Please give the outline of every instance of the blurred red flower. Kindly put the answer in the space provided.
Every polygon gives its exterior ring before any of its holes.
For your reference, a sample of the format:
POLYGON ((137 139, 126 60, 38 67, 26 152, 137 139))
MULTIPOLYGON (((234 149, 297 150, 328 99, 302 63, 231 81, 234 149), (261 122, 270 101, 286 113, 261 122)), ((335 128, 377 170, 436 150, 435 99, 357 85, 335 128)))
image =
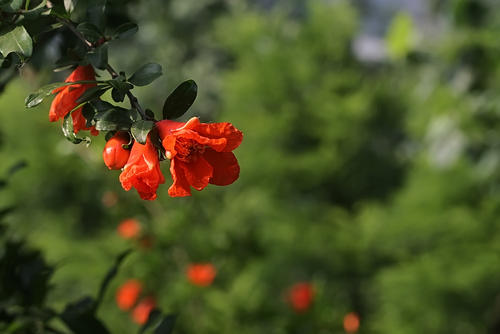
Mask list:
POLYGON ((124 167, 128 160, 130 155, 130 150, 123 148, 123 145, 127 145, 130 141, 130 137, 127 132, 119 131, 114 136, 109 139, 105 145, 103 152, 103 159, 106 166, 111 170, 118 170, 124 167))
POLYGON ((105 191, 102 196, 101 201, 103 205, 109 208, 117 204, 118 200, 118 196, 114 192, 110 191, 105 191))
POLYGON ((165 182, 164 177, 160 169, 159 163, 158 152, 148 136, 146 143, 143 145, 137 142, 133 144, 128 162, 124 167, 122 172, 119 178, 123 188, 128 191, 133 187, 136 189, 142 199, 149 200, 154 200, 157 196, 156 191, 159 185, 165 182))
POLYGON ((230 123, 201 123, 197 117, 193 117, 188 122, 184 123, 167 120, 160 121, 156 124, 167 158, 171 159, 170 171, 173 179, 173 183, 168 192, 171 197, 191 196, 190 186, 200 191, 209 184, 220 185, 228 185, 234 182, 239 176, 240 168, 237 160, 232 151, 238 147, 242 141, 243 134, 230 123))
POLYGON ((308 310, 313 302, 315 293, 314 288, 311 283, 305 282, 301 282, 293 285, 288 293, 288 300, 292 308, 298 313, 302 313, 308 310))
POLYGON ((116 302, 119 308, 123 310, 128 310, 132 308, 135 304, 139 296, 142 291, 142 286, 141 282, 135 279, 130 279, 123 284, 119 287, 116 293, 116 302))
POLYGON ((156 302, 154 298, 150 296, 146 297, 140 301, 134 309, 132 313, 132 317, 134 321, 136 323, 141 325, 146 323, 151 312, 156 306, 156 302))
MULTIPOLYGON (((52 103, 49 112, 49 120, 52 122, 64 117, 77 106, 76 100, 88 89, 96 85, 94 84, 75 84, 67 86, 60 87, 52 91, 53 94, 57 94, 52 103)), ((95 80, 95 73, 93 68, 90 64, 86 66, 78 66, 67 78, 64 82, 71 82, 89 80, 95 80)), ((82 130, 90 130, 92 135, 98 135, 99 132, 93 126, 89 128, 86 125, 86 120, 82 114, 82 108, 79 108, 72 113, 73 125, 73 130, 75 134, 82 130)))
POLYGON ((344 330, 348 333, 354 333, 358 331, 360 323, 360 320, 358 314, 354 312, 349 312, 351 313, 346 314, 343 320, 343 322, 344 330))
POLYGON ((188 280, 193 284, 199 286, 207 286, 211 285, 216 275, 216 269, 212 264, 208 263, 199 263, 197 264, 192 264, 188 266, 186 273, 188 280))
POLYGON ((119 224, 117 229, 118 233, 122 238, 127 239, 137 238, 139 235, 141 228, 141 226, 138 220, 132 218, 124 220, 119 224))

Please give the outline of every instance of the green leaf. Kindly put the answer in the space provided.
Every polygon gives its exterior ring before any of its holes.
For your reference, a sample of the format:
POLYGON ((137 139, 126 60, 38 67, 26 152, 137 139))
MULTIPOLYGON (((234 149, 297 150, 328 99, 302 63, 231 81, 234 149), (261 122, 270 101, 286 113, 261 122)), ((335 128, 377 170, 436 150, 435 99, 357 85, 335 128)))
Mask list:
POLYGON ((171 334, 173 330, 177 316, 172 314, 164 317, 162 321, 159 325, 154 332, 154 334, 171 334))
POLYGON ((161 65, 154 63, 149 63, 144 65, 140 68, 130 77, 128 81, 134 85, 139 86, 144 86, 150 83, 160 76, 162 75, 162 69, 161 65))
POLYGON ((28 163, 24 160, 20 160, 14 164, 8 169, 7 174, 9 177, 28 166, 28 163))
POLYGON ((100 320, 96 318, 95 313, 96 302, 90 297, 85 297, 75 302, 67 305, 61 315, 63 321, 74 334, 109 334, 109 331, 100 320))
POLYGON ((83 105, 82 110, 82 115, 86 120, 86 125, 87 127, 91 127, 93 125, 92 122, 96 113, 95 109, 88 103, 87 103, 83 105))
POLYGON ((25 105, 28 109, 36 106, 40 104, 47 96, 51 95, 54 89, 64 86, 72 85, 77 84, 86 84, 97 83, 97 81, 77 81, 73 82, 58 82, 49 84, 41 87, 36 92, 29 95, 25 100, 25 105))
POLYGON ((113 32, 112 37, 114 39, 119 39, 126 38, 134 34, 138 31, 138 25, 134 23, 129 22, 121 25, 113 32))
POLYGON ((135 140, 141 144, 145 144, 147 139, 147 136, 151 130, 154 126, 154 122, 152 121, 151 121, 140 120, 132 124, 131 130, 132 136, 133 136, 135 140))
POLYGON ((99 28, 94 25, 94 24, 87 22, 83 22, 77 26, 77 30, 82 33, 83 36, 89 41, 93 43, 97 42, 101 39, 103 35, 99 28))
POLYGON ((71 116, 72 111, 71 113, 70 111, 64 118, 62 125, 62 129, 63 133, 67 140, 75 144, 80 144, 78 143, 84 142, 88 145, 89 145, 91 141, 89 137, 80 138, 75 135, 74 133, 73 124, 73 120, 71 116))
POLYGON ((23 2, 23 0, 11 0, 10 3, 8 2, 0 8, 2 11, 12 13, 16 12, 21 9, 23 2))
POLYGON ((409 14, 404 12, 399 12, 394 18, 389 26, 388 31, 386 38, 387 48, 388 46, 389 55, 394 59, 403 59, 410 52, 414 45, 414 26, 412 18, 409 14))
POLYGON ((129 90, 133 88, 131 84, 118 79, 112 79, 114 80, 109 80, 108 82, 113 88, 112 92, 111 93, 112 97, 115 102, 121 102, 123 101, 125 96, 129 90))
POLYGON ((51 95, 53 90, 62 86, 66 86, 64 82, 57 82, 55 83, 50 84, 40 87, 36 92, 29 95, 25 100, 25 105, 27 108, 31 108, 36 106, 40 104, 47 96, 51 95))
POLYGON ((121 130, 128 131, 132 124, 131 114, 130 111, 120 108, 115 108, 110 110, 98 112, 95 114, 94 118, 96 122, 96 129, 100 131, 116 131, 121 130))
POLYGON ((96 302, 96 307, 98 307, 102 301, 103 298, 107 288, 109 285, 111 281, 116 275, 120 266, 123 261, 132 251, 133 250, 129 249, 118 255, 113 266, 109 269, 106 275, 101 283, 99 290, 98 295, 96 302))
POLYGON ((21 57, 28 57, 32 55, 33 45, 31 37, 23 26, 18 26, 0 37, 0 53, 5 57, 12 52, 16 53, 21 57))
POLYGON ((87 57, 90 63, 95 67, 102 70, 106 69, 108 62, 108 49, 107 45, 102 45, 90 51, 87 55, 87 57))
POLYGON ((191 106, 194 102, 197 96, 197 86, 194 80, 187 80, 178 86, 167 98, 164 104, 163 109, 163 119, 174 119, 179 117, 183 115, 191 106))
POLYGON ((79 104, 90 101, 94 99, 98 98, 111 88, 110 86, 93 86, 95 87, 91 87, 84 92, 76 101, 77 104, 79 104))

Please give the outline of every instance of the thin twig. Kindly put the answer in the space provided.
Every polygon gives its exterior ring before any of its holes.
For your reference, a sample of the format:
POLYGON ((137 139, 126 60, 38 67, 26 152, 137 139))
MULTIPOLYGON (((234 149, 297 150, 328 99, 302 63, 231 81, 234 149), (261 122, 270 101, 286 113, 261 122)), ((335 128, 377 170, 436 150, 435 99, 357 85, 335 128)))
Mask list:
MULTIPOLYGON (((85 45, 88 50, 92 50, 96 47, 82 35, 74 26, 70 21, 59 18, 56 20, 61 23, 73 32, 85 45)), ((144 120, 148 120, 151 118, 146 115, 144 111, 140 105, 137 98, 133 94, 129 89, 126 94, 129 99, 131 106, 136 109, 144 120)), ((106 69, 113 79, 119 76, 118 74, 108 62, 106 65, 106 69)))

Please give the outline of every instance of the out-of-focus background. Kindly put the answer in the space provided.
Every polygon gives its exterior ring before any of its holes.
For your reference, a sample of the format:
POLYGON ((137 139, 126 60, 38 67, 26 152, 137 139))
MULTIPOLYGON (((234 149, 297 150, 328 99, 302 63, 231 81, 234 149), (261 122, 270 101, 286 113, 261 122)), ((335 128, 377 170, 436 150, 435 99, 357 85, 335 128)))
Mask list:
MULTIPOLYGON (((245 134, 243 143, 235 152, 241 166, 240 180, 228 187, 210 186, 188 198, 168 198, 167 189, 171 182, 167 162, 162 165, 167 180, 154 202, 141 201, 135 191, 125 192, 119 184, 117 171, 108 171, 102 161, 103 138, 95 139, 89 148, 71 144, 62 136, 59 125, 48 122, 49 101, 35 109, 25 110, 24 97, 46 82, 64 79, 68 72, 35 71, 28 65, 21 70, 21 77, 10 82, 0 96, 0 171, 23 158, 29 166, 12 177, 10 190, 0 194, 1 204, 16 203, 19 209, 8 218, 13 233, 27 238, 31 245, 41 249, 55 268, 49 302, 57 308, 82 295, 95 294, 100 281, 116 254, 128 247, 136 248, 112 284, 98 313, 116 333, 135 333, 138 327, 116 306, 114 290, 128 278, 138 278, 163 310, 179 313, 174 333, 344 333, 343 316, 355 311, 360 317, 359 333, 500 333, 500 2, 493 0, 388 0, 326 1, 147 0, 123 3, 130 16, 141 28, 136 35, 110 48, 110 64, 131 73, 147 60, 162 64, 165 74, 150 87, 134 89, 142 104, 160 115, 165 96, 183 80, 196 79, 200 95, 184 120, 196 114, 206 121, 230 121, 245 134), (308 282, 314 287, 315 298, 307 312, 297 313, 288 305, 287 292, 296 282, 308 282), (151 247, 140 247, 119 237, 115 228, 126 218, 137 218, 146 234, 151 236, 151 247), (191 285, 184 274, 189 263, 210 262, 218 269, 213 285, 203 288, 191 285)), ((44 52, 51 56, 50 44, 44 52)))

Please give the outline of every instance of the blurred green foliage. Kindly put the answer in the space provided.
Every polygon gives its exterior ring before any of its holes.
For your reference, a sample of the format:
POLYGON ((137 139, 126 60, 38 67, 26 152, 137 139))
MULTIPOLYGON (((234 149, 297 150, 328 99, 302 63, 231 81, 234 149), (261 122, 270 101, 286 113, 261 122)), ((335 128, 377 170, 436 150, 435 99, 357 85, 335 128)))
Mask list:
MULTIPOLYGON (((57 308, 83 294, 94 294, 114 255, 131 244, 120 239, 114 229, 123 218, 136 217, 153 239, 153 247, 140 249, 126 260, 110 292, 128 278, 139 278, 164 310, 179 313, 175 333, 343 333, 342 317, 355 310, 361 317, 360 333, 500 333, 500 238, 499 211, 500 75, 498 64, 500 6, 491 1, 460 0, 435 3, 435 15, 448 23, 430 38, 413 39, 412 31, 420 28, 404 13, 397 16, 388 33, 387 43, 394 48, 394 60, 373 64, 359 62, 351 49, 362 19, 349 1, 308 1, 302 16, 282 5, 268 11, 246 5, 241 1, 142 1, 129 11, 141 28, 132 41, 123 41, 116 52, 111 50, 111 62, 129 71, 141 64, 145 53, 166 67, 165 74, 149 91, 138 90, 138 97, 159 116, 164 96, 183 80, 194 78, 201 93, 186 119, 195 113, 208 120, 229 121, 244 132, 244 142, 236 152, 242 171, 239 181, 226 188, 209 187, 189 198, 168 198, 166 185, 160 186, 156 202, 142 202, 134 192, 126 193, 119 187, 118 172, 108 172, 101 160, 102 140, 97 140, 88 148, 67 143, 56 125, 48 123, 46 102, 38 111, 23 111, 23 99, 34 87, 26 87, 28 81, 48 82, 48 72, 42 72, 34 79, 27 68, 0 98, 0 128, 4 145, 0 155, 2 169, 23 157, 30 167, 10 180, 17 187, 0 195, 2 203, 22 203, 22 208, 8 218, 11 227, 45 252, 49 261, 56 264, 49 301, 57 308), (297 281, 311 281, 317 290, 314 305, 306 314, 295 314, 286 303, 286 290, 297 281), (212 262, 219 271, 213 285, 204 289, 190 285, 184 276, 187 264, 194 262, 212 262), (117 197, 117 205, 105 199, 117 197)), ((107 294, 99 313, 116 333, 134 333, 137 329, 115 305, 112 291, 107 294)))

